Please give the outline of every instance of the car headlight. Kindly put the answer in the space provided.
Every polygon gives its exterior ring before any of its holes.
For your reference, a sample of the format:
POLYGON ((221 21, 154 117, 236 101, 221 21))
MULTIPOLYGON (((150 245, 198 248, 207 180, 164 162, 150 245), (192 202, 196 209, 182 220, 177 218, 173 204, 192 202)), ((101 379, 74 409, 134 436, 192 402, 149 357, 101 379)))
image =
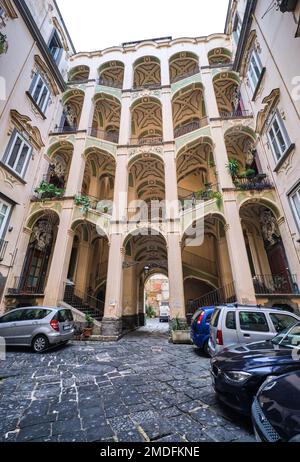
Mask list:
POLYGON ((230 382, 237 384, 241 384, 247 381, 251 376, 251 374, 246 372, 240 371, 226 371, 228 372, 224 373, 226 379, 230 382))

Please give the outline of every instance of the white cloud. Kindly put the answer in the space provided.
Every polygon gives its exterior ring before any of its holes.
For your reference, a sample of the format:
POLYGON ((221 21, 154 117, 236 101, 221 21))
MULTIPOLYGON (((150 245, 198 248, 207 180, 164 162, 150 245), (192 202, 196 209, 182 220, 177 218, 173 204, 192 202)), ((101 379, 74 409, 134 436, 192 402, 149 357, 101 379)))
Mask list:
POLYGON ((150 1, 140 0, 114 0, 108 1, 100 0, 85 0, 79 4, 73 0, 56 0, 59 6, 77 51, 93 51, 120 44, 123 42, 168 36, 175 38, 182 37, 198 37, 224 31, 225 22, 228 4, 228 0, 189 0, 185 1, 173 0, 154 0, 150 1))

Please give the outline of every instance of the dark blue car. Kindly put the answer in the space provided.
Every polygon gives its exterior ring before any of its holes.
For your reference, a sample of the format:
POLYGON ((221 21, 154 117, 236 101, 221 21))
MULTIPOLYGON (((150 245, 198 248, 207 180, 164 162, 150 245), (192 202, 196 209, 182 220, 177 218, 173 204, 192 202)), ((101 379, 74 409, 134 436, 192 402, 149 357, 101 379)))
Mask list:
POLYGON ((202 307, 197 310, 194 315, 192 319, 191 328, 191 339, 194 345, 203 350, 208 355, 208 343, 210 336, 210 324, 211 320, 215 307, 202 307))

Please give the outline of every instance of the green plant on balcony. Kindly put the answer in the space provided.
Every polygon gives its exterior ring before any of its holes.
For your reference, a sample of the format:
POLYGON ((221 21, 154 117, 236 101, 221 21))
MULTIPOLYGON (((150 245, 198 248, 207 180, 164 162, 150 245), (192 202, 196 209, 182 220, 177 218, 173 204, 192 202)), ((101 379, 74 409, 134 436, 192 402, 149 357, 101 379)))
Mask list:
POLYGON ((239 164, 237 160, 235 159, 229 159, 229 163, 227 164, 227 168, 229 173, 232 178, 233 179, 237 178, 237 177, 239 173, 239 164))
POLYGON ((0 34, 0 54, 3 54, 7 52, 8 47, 7 36, 1 33, 0 34))
POLYGON ((222 205, 223 201, 223 197, 221 193, 216 191, 213 191, 210 185, 210 188, 209 188, 205 190, 201 190, 194 193, 195 195, 195 199, 198 200, 216 200, 217 207, 220 209, 222 205))
POLYGON ((89 197, 83 195, 79 195, 75 197, 74 201, 76 205, 81 207, 82 212, 86 214, 90 208, 91 206, 91 202, 89 197))
POLYGON ((255 177, 256 173, 257 172, 253 169, 249 168, 243 172, 239 175, 241 179, 242 178, 247 178, 247 179, 255 177))
POLYGON ((58 188, 56 186, 45 181, 42 181, 39 187, 35 189, 35 193, 39 195, 41 199, 46 199, 59 198, 63 196, 64 194, 64 189, 58 188))

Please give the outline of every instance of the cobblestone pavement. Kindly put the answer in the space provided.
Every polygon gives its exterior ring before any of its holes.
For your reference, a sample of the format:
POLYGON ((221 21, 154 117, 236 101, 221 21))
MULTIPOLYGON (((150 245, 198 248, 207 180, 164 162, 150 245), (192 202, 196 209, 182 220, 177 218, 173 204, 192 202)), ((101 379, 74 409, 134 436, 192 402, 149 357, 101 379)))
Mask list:
POLYGON ((152 321, 147 327, 127 336, 117 343, 87 343, 73 342, 69 346, 58 348, 42 355, 35 355, 26 350, 16 349, 8 351, 6 362, 0 362, 0 414, 0 441, 89 442, 99 441, 108 442, 141 442, 156 441, 163 442, 254 441, 249 420, 243 418, 221 406, 216 400, 211 385, 208 358, 189 345, 177 346, 168 343, 167 325, 152 321))

